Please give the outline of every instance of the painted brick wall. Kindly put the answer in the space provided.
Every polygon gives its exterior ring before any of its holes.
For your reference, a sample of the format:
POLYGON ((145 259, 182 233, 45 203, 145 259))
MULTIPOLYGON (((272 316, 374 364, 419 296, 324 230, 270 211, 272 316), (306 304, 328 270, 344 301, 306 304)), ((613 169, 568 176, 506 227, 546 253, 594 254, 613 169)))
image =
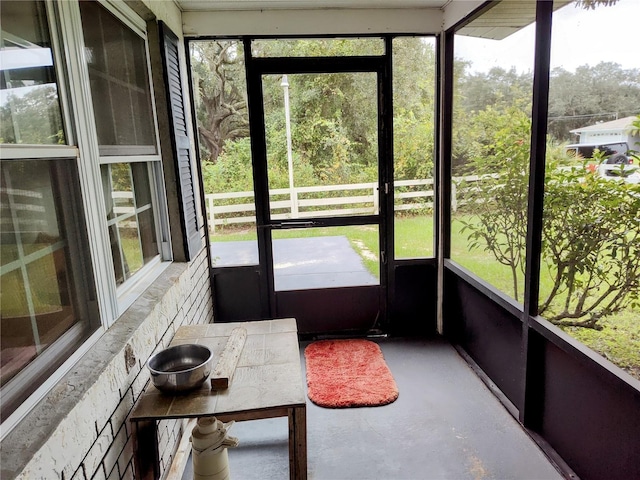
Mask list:
MULTIPOLYGON (((213 320, 213 305, 207 266, 207 252, 204 248, 197 258, 188 264, 174 262, 116 322, 74 368, 2 442, 2 478, 83 480, 97 479, 134 479, 131 427, 127 419, 131 409, 149 380, 146 361, 152 354, 168 345, 179 326, 207 323, 213 320)), ((160 422, 159 433, 162 472, 169 468, 184 428, 182 419, 160 422)))

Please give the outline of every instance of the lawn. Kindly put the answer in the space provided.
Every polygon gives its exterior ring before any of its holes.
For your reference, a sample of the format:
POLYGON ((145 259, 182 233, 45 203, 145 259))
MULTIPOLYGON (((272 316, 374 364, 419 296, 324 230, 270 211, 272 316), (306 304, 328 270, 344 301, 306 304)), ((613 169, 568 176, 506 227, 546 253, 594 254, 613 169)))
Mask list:
MULTIPOLYGON (((625 311, 600 321, 603 329, 599 331, 580 327, 562 327, 565 331, 625 370, 640 380, 640 311, 636 309, 625 311)), ((469 251, 465 233, 461 232, 462 223, 454 220, 452 225, 451 258, 492 285, 510 295, 514 295, 510 268, 497 262, 490 253, 479 249, 469 251)), ((342 235, 347 237, 355 251, 359 253, 367 269, 379 279, 378 244, 378 229, 373 225, 362 226, 336 227, 281 230, 274 231, 274 239, 342 235)), ((396 219, 395 256, 399 258, 433 257, 433 219, 429 217, 405 217, 396 219)), ((225 241, 256 240, 255 231, 242 231, 235 229, 211 236, 212 242, 225 241)), ((541 275, 541 292, 549 291, 551 284, 550 275, 541 275)), ((519 287, 522 296, 523 285, 521 281, 519 287)))

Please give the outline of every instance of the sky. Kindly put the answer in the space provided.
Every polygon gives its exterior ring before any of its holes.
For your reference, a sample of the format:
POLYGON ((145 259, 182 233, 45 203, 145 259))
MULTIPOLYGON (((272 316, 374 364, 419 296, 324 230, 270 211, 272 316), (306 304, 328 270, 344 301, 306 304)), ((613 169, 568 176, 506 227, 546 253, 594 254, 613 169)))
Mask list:
MULTIPOLYGON (((570 4, 556 11, 553 18, 551 68, 561 66, 569 71, 575 71, 576 67, 587 64, 594 65, 602 61, 618 62, 625 69, 640 68, 640 53, 638 49, 638 31, 640 31, 640 0, 619 0, 614 6, 601 6, 593 10, 585 10, 570 4)), ((501 41, 481 39, 460 36, 456 37, 456 57, 473 61, 470 71, 485 72, 496 65, 507 69, 513 66, 521 73, 533 69, 534 24, 532 24, 501 41)))

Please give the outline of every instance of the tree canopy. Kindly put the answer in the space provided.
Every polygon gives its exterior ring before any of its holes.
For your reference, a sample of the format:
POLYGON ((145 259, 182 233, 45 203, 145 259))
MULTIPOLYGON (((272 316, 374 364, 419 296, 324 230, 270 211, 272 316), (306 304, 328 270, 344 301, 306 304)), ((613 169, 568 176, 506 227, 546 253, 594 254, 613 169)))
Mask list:
POLYGON ((227 142, 249 136, 249 126, 247 109, 244 58, 241 44, 236 41, 218 41, 194 42, 191 45, 192 71, 197 108, 198 131, 204 158, 215 163, 227 142))
MULTIPOLYGON (((297 176, 296 185, 327 183, 352 183, 373 181, 377 178, 378 162, 378 82, 376 73, 288 74, 293 160, 297 176)), ((191 50, 201 152, 205 167, 205 181, 217 191, 242 188, 251 189, 251 162, 244 64, 241 41, 194 42, 191 50)), ((396 130, 396 178, 429 178, 433 172, 435 61, 434 42, 426 42, 420 37, 402 37, 393 41, 394 95, 394 123, 396 130)), ((287 186, 287 153, 282 75, 264 75, 262 82, 270 187, 277 188, 287 186)), ((257 41, 252 43, 253 56, 320 56, 381 54, 384 46, 380 38, 279 41, 257 41)))

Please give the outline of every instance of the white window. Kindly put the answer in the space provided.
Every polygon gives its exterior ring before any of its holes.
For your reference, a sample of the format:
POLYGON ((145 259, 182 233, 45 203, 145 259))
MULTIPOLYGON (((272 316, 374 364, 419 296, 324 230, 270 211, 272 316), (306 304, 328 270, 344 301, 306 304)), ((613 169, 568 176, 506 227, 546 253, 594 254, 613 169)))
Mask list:
POLYGON ((105 2, 54 2, 43 0, 3 1, 0 53, 0 189, 1 223, 0 299, 1 345, 0 386, 3 436, 44 392, 43 380, 60 378, 103 329, 108 327, 145 287, 153 281, 170 260, 166 206, 144 22, 122 4, 116 8, 105 2))
POLYGON ((80 2, 85 60, 89 80, 99 155, 100 169, 115 282, 120 296, 128 291, 127 284, 160 261, 164 237, 157 220, 163 211, 162 190, 157 187, 155 179, 161 177, 161 163, 149 77, 148 58, 144 31, 128 26, 104 6, 96 2, 80 2))

